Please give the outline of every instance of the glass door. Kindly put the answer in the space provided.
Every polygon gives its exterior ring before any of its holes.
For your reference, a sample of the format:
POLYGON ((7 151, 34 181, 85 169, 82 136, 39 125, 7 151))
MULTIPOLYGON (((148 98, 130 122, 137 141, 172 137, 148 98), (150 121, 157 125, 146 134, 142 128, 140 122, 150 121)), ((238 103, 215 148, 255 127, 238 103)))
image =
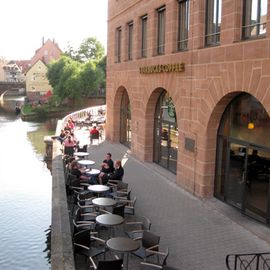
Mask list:
POLYGON ((237 207, 238 208, 243 209, 243 201, 244 189, 246 173, 246 152, 247 148, 243 145, 235 143, 229 143, 228 159, 228 163, 226 175, 227 175, 226 179, 225 190, 225 200, 229 203, 237 207))
POLYGON ((168 165, 169 169, 175 173, 176 173, 177 167, 177 160, 178 142, 178 129, 176 125, 172 124, 170 126, 169 124, 169 129, 168 148, 169 153, 168 160, 168 165))
POLYGON ((170 144, 170 131, 169 124, 164 122, 161 122, 161 136, 160 147, 160 151, 159 164, 164 167, 167 168, 168 168, 168 160, 170 144))
POLYGON ((270 167, 270 153, 263 149, 250 147, 248 148, 247 167, 246 179, 245 192, 245 211, 247 214, 263 221, 268 221, 269 213, 269 189, 270 167))
POLYGON ((270 193, 269 189, 270 171, 270 152, 265 149, 260 149, 259 147, 255 147, 249 144, 246 145, 233 142, 230 142, 229 147, 227 174, 225 188, 225 200, 229 203, 242 210, 246 214, 263 222, 269 223, 270 210, 269 203, 269 197, 270 193))

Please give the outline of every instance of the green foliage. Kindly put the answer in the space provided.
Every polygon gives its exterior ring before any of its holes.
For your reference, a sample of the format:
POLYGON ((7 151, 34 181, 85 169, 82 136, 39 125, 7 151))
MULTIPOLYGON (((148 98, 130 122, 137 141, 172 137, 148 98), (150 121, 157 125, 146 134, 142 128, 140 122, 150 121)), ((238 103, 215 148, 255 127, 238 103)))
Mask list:
POLYGON ((77 51, 76 49, 75 49, 69 44, 64 54, 65 55, 76 61, 82 62, 86 62, 90 60, 94 61, 99 62, 104 56, 105 51, 103 46, 97 39, 93 37, 89 37, 84 40, 83 41, 80 45, 77 51))
POLYGON ((99 61, 104 55, 104 48, 100 42, 95 38, 94 37, 90 37, 86 39, 81 43, 81 44, 78 51, 79 59, 80 59, 85 62, 85 61, 92 60, 99 61))
POLYGON ((32 106, 29 104, 24 104, 22 107, 22 113, 27 114, 29 114, 33 113, 32 106))
POLYGON ((104 55, 104 49, 100 42, 93 38, 86 38, 76 52, 70 45, 67 52, 59 59, 51 63, 48 67, 47 77, 51 86, 53 87, 53 95, 51 103, 52 104, 58 105, 67 98, 74 100, 77 103, 86 97, 94 95, 98 93, 99 88, 105 88, 106 58, 104 55))
POLYGON ((48 106, 53 108, 56 107, 60 106, 61 102, 61 101, 60 97, 56 95, 52 95, 49 99, 48 102, 48 106))

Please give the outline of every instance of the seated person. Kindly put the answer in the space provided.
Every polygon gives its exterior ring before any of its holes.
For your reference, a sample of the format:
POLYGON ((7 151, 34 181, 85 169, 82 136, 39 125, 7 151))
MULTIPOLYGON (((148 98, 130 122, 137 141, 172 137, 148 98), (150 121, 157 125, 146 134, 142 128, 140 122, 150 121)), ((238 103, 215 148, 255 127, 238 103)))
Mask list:
POLYGON ((116 160, 114 165, 115 167, 115 169, 113 173, 105 174, 102 176, 102 181, 98 183, 102 184, 107 183, 109 179, 114 180, 122 180, 124 174, 124 170, 121 164, 121 161, 120 160, 116 160))
POLYGON ((90 132, 90 142, 92 145, 93 139, 98 139, 99 137, 99 132, 96 127, 97 126, 93 126, 93 127, 90 132))
POLYGON ((102 177, 106 174, 113 173, 114 171, 114 165, 112 160, 111 157, 112 156, 111 153, 107 153, 106 156, 106 158, 101 165, 101 172, 98 177, 99 179, 99 183, 102 183, 102 177))
POLYGON ((75 149, 76 144, 70 135, 63 141, 64 149, 64 154, 66 154, 72 156, 73 156, 75 149))
POLYGON ((64 130, 62 129, 59 136, 58 135, 57 140, 59 140, 61 144, 62 144, 66 137, 66 134, 64 130))
POLYGON ((70 164, 70 173, 73 175, 77 176, 77 178, 85 182, 88 182, 89 180, 89 176, 88 178, 85 174, 84 176, 85 171, 84 170, 79 168, 78 163, 76 160, 73 160, 70 164))

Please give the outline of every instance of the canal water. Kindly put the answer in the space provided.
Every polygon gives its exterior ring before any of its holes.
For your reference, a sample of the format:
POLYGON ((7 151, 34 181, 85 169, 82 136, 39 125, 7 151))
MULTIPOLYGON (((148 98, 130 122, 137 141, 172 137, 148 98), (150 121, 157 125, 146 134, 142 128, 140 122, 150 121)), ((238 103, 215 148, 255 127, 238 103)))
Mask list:
POLYGON ((46 164, 43 160, 45 151, 45 146, 43 141, 43 137, 49 134, 53 134, 55 130, 55 121, 49 121, 41 123, 33 122, 23 122, 20 118, 16 116, 14 110, 16 102, 22 103, 22 98, 5 99, 0 105, 0 142, 1 147, 0 162, 0 269, 17 270, 40 269, 38 270, 50 269, 50 265, 48 261, 46 249, 47 233, 51 223, 51 173, 46 164))

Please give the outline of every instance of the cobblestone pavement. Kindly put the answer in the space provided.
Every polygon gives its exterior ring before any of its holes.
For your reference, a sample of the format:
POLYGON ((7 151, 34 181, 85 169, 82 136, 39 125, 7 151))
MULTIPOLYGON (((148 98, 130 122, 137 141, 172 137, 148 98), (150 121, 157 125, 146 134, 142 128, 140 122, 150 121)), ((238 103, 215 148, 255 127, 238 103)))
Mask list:
MULTIPOLYGON (((197 198, 186 192, 175 184, 175 175, 152 163, 141 162, 132 156, 129 149, 120 144, 112 144, 106 141, 96 145, 89 146, 89 158, 96 161, 96 168, 98 168, 106 153, 111 151, 113 160, 122 159, 125 171, 124 181, 129 183, 129 185, 132 189, 132 195, 137 197, 136 210, 136 216, 147 216, 152 222, 151 231, 161 236, 161 250, 169 246, 170 254, 168 260, 168 265, 172 269, 195 270, 221 270, 226 269, 225 262, 226 255, 232 253, 241 253, 264 252, 270 251, 269 229, 263 225, 256 222, 247 217, 243 216, 237 211, 221 202, 215 199, 203 200, 197 198)), ((130 255, 130 269, 134 270, 139 269, 139 264, 140 260, 130 255)))

